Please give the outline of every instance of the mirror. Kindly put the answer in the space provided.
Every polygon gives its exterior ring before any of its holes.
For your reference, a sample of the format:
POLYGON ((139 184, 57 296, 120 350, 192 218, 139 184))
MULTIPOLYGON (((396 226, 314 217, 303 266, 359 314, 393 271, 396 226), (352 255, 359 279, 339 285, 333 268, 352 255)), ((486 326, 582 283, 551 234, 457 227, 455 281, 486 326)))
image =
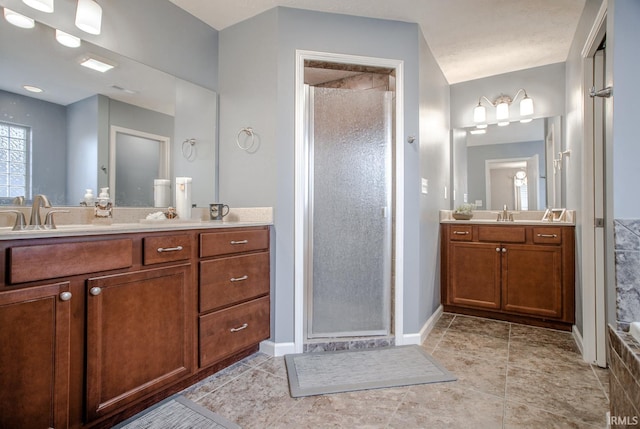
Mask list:
POLYGON ((476 128, 456 129, 452 132, 453 185, 454 189, 453 208, 465 202, 473 204, 480 210, 501 210, 505 204, 511 210, 543 210, 548 207, 560 207, 562 203, 561 164, 553 161, 561 150, 561 117, 535 119, 528 123, 513 122, 503 128, 491 123, 484 134, 471 134, 476 128))
POLYGON ((213 91, 180 79, 85 41, 77 48, 68 48, 56 42, 54 29, 37 21, 34 29, 20 29, 0 18, 0 133, 15 134, 1 137, 0 148, 0 204, 10 204, 15 196, 25 195, 27 199, 38 193, 46 194, 54 205, 78 206, 87 188, 92 188, 95 194, 103 187, 110 187, 111 196, 119 206, 153 206, 153 177, 173 180, 176 175, 193 177, 192 201, 203 208, 216 199, 216 142, 217 94, 213 91), (103 73, 80 66, 80 62, 90 56, 114 67, 103 73), (40 93, 27 92, 23 85, 31 85, 43 89, 40 93), (182 150, 184 141, 195 142, 186 155, 182 150), (120 135, 135 136, 122 142, 117 142, 120 135), (23 147, 23 151, 8 150, 11 145, 23 147), (138 179, 140 171, 148 171, 144 178, 138 179), (157 143, 149 143, 149 136, 157 143))

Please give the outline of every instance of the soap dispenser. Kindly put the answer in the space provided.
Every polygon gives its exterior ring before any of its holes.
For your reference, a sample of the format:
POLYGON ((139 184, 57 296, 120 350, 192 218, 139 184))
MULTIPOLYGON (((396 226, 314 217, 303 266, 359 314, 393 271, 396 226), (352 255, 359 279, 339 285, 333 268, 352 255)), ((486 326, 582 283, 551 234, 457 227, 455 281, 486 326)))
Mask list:
POLYGON ((101 188, 97 199, 95 203, 95 218, 112 218, 112 207, 113 207, 111 199, 109 195, 109 187, 104 187, 106 188, 101 188))
POLYGON ((84 206, 90 207, 94 206, 94 197, 93 190, 91 189, 86 189, 81 205, 84 206))

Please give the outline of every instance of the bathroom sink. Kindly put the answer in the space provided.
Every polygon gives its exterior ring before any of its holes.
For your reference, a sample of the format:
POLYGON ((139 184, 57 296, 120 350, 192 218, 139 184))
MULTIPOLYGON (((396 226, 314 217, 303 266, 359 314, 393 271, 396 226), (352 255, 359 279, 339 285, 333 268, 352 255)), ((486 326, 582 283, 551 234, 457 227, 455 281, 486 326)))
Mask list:
POLYGON ((629 333, 639 344, 640 342, 640 322, 632 322, 630 325, 629 333))

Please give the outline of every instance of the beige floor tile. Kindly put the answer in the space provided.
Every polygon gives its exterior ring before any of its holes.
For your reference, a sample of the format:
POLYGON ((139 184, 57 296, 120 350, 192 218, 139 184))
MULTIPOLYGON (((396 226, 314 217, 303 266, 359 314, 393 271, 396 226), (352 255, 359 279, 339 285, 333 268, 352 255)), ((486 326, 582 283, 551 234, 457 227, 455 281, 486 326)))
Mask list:
POLYGON ((548 345, 552 344, 577 353, 579 351, 575 343, 575 340, 570 332, 549 329, 524 325, 518 324, 511 324, 510 340, 513 342, 522 342, 528 344, 541 344, 548 345))
POLYGON ((297 399, 291 398, 286 381, 263 371, 253 369, 213 392, 195 402, 247 429, 252 428, 265 428, 270 427, 270 423, 278 420, 288 411, 296 405, 297 399))
POLYGON ((472 428, 497 429, 502 428, 503 406, 503 400, 494 396, 456 387, 448 383, 412 386, 389 423, 389 428, 407 429, 412 428, 427 428, 466 429, 472 428))
POLYGON ((285 363, 284 357, 276 357, 269 360, 263 362, 259 365, 255 366, 254 369, 265 371, 284 380, 288 381, 287 371, 285 363))
POLYGON ((193 401, 197 401, 201 398, 213 392, 236 379, 251 369, 239 362, 229 367, 224 369, 213 375, 186 389, 181 393, 187 398, 193 401))
POLYGON ((548 429, 572 429, 603 428, 599 425, 590 425, 578 420, 531 407, 525 404, 513 403, 508 401, 505 405, 504 425, 504 429, 521 429, 525 428, 548 429))
POLYGON ((509 340, 510 324, 506 322, 491 320, 468 316, 456 315, 456 316, 449 326, 449 331, 456 331, 462 333, 469 333, 487 335, 502 339, 509 340))
POLYGON ((453 330, 450 327, 446 332, 438 344, 435 350, 447 351, 475 356, 487 359, 493 359, 497 362, 506 362, 508 354, 508 340, 502 338, 471 332, 464 332, 453 330))
POLYGON ((467 355, 441 351, 436 351, 433 355, 444 367, 455 375, 458 379, 454 383, 460 387, 470 389, 504 398, 505 394, 507 367, 505 363, 500 363, 490 360, 474 357, 467 355))
POLYGON ((573 372, 546 372, 530 370, 509 366, 507 376, 506 400, 526 404, 555 414, 559 414, 569 418, 575 418, 586 424, 599 425, 606 423, 605 418, 608 407, 608 401, 594 375, 590 369, 581 375, 577 375, 573 372))
POLYGON ((545 344, 531 343, 527 343, 520 341, 511 341, 509 347, 509 365, 527 369, 532 369, 545 372, 564 371, 577 371, 578 373, 593 372, 589 364, 583 361, 579 353, 572 350, 568 350, 564 345, 560 345, 552 342, 545 344))

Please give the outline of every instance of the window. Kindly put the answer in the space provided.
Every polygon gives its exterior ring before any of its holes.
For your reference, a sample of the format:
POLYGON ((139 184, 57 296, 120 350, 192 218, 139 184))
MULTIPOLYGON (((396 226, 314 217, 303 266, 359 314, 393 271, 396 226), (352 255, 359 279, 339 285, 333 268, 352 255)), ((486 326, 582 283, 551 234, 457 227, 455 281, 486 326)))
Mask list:
POLYGON ((18 196, 23 196, 29 200, 31 197, 31 186, 30 155, 29 151, 31 144, 30 134, 31 136, 30 128, 12 124, 0 122, 0 199, 5 198, 11 199, 18 196))

